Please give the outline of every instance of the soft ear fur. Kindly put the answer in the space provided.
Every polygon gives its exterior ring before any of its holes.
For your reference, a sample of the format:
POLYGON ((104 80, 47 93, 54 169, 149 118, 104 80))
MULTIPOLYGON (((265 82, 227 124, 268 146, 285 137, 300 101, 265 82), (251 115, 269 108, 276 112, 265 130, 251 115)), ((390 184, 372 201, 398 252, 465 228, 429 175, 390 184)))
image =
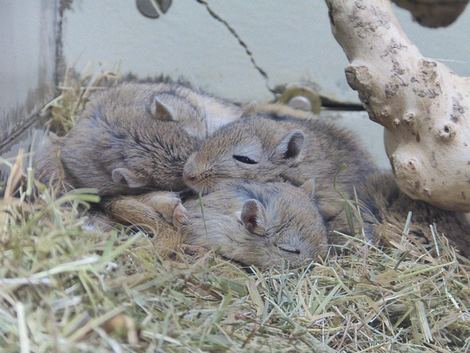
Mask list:
POLYGON ((158 120, 168 121, 172 121, 174 120, 173 116, 174 116, 172 109, 167 105, 161 101, 158 97, 154 97, 154 101, 153 101, 151 106, 150 111, 153 117, 158 120))
POLYGON ((114 183, 126 185, 130 188, 138 188, 143 187, 147 184, 133 172, 130 170, 126 168, 115 168, 112 172, 112 179, 114 183))
POLYGON ((246 228, 249 232, 260 236, 264 235, 265 229, 265 216, 264 207, 257 200, 251 199, 245 202, 242 208, 240 217, 242 222, 246 228))
POLYGON ((315 195, 316 181, 315 177, 312 177, 312 178, 308 180, 303 184, 300 187, 306 192, 309 197, 311 201, 315 201, 315 195))
POLYGON ((298 157, 303 150, 305 137, 303 132, 300 130, 292 130, 286 134, 276 148, 277 152, 282 158, 287 159, 294 159, 298 157))

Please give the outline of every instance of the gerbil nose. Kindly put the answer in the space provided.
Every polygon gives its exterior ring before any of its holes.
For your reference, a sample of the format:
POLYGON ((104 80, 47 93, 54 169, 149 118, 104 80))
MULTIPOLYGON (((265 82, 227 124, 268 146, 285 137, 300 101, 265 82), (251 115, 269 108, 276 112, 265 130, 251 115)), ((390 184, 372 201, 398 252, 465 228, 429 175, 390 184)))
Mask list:
POLYGON ((185 164, 183 170, 183 179, 184 181, 189 183, 194 182, 197 180, 197 175, 195 172, 195 153, 193 153, 188 159, 185 164))
POLYGON ((187 175, 183 174, 184 181, 185 180, 191 182, 197 181, 195 180, 197 179, 196 176, 192 175, 187 175))

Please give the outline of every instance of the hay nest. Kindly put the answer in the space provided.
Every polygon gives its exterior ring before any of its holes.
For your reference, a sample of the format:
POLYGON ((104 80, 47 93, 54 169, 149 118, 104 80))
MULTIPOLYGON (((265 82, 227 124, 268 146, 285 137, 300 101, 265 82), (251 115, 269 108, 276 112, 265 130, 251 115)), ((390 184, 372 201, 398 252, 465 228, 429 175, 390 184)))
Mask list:
MULTIPOLYGON (((82 208, 98 199, 88 190, 76 190, 57 198, 50 189, 42 188, 35 202, 27 202, 33 184, 32 173, 28 173, 26 185, 17 199, 6 193, 0 204, 0 343, 3 352, 316 352, 470 352, 470 262, 460 256, 439 232, 433 233, 433 252, 408 237, 410 218, 402 227, 382 225, 392 241, 382 248, 368 244, 362 236, 345 236, 347 252, 340 256, 331 255, 319 263, 313 263, 303 268, 261 272, 255 268, 245 269, 212 253, 181 247, 172 228, 162 229, 153 239, 138 230, 131 235, 122 227, 112 227, 99 231, 90 229, 82 208)), ((53 102, 51 126, 64 134, 72 125, 86 98, 84 91, 94 89, 93 77, 68 82, 62 89, 62 94, 53 102)), ((21 177, 9 178, 8 190, 14 190, 21 177)))

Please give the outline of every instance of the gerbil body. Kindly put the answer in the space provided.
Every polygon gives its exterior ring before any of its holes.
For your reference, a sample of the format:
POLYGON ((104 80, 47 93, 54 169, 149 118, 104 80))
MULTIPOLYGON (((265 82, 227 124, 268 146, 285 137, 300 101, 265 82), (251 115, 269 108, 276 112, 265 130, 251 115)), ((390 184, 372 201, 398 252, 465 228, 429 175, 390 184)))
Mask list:
POLYGON ((327 247, 326 230, 321 215, 304 190, 292 186, 286 183, 268 183, 244 182, 239 184, 228 186, 222 190, 211 193, 198 200, 192 200, 185 203, 186 212, 185 219, 179 228, 184 238, 184 242, 193 245, 214 249, 224 256, 247 265, 253 265, 263 268, 268 268, 272 266, 280 266, 287 260, 291 265, 296 266, 325 254, 327 247))
POLYGON ((199 192, 206 193, 243 180, 271 181, 284 180, 294 185, 300 185, 312 177, 316 179, 316 198, 321 213, 327 222, 343 213, 342 218, 334 220, 336 226, 347 227, 347 220, 344 214, 344 198, 352 198, 353 188, 361 186, 366 177, 377 169, 367 154, 359 145, 351 134, 328 122, 318 119, 301 118, 291 115, 282 115, 270 110, 269 113, 245 117, 221 128, 204 142, 198 152, 191 156, 185 166, 183 176, 187 185, 199 192))
POLYGON ((49 184, 52 175, 62 174, 62 183, 72 188, 89 187, 98 189, 100 195, 107 196, 140 192, 146 190, 179 190, 183 188, 182 173, 184 163, 192 152, 196 150, 202 139, 220 125, 238 118, 241 114, 240 108, 236 105, 178 84, 170 83, 156 84, 123 84, 95 94, 87 105, 76 124, 66 136, 46 141, 44 147, 39 151, 36 164, 38 179, 49 184))

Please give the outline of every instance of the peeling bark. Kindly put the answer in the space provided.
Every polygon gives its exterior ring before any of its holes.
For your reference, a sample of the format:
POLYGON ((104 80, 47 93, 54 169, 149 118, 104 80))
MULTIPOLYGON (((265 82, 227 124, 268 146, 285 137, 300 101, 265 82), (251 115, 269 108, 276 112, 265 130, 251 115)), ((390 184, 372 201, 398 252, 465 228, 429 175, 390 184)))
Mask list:
POLYGON ((412 15, 414 20, 423 26, 432 28, 445 27, 453 23, 461 14, 465 9, 469 0, 392 0, 395 4, 409 11, 412 15))
POLYGON ((423 56, 407 37, 393 13, 389 0, 327 0, 333 34, 345 52, 350 64, 346 69, 346 77, 351 87, 356 90, 371 119, 385 127, 384 140, 387 154, 390 160, 395 177, 400 189, 414 199, 422 200, 441 208, 455 211, 470 212, 470 79, 458 76, 443 64, 423 56))

